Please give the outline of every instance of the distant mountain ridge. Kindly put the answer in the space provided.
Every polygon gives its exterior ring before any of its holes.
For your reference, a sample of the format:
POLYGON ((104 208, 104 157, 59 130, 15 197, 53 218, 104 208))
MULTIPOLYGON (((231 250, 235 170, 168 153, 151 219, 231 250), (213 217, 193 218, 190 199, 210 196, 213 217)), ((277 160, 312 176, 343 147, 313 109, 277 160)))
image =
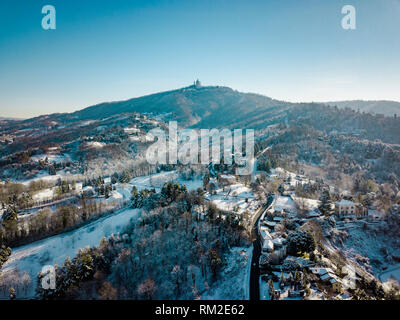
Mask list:
POLYGON ((373 100, 369 101, 359 100, 349 100, 347 101, 342 101, 326 102, 323 104, 331 106, 336 106, 339 108, 345 108, 347 107, 357 111, 376 114, 382 114, 386 116, 390 116, 391 117, 395 115, 400 115, 400 102, 395 101, 383 100, 373 100))
POLYGON ((25 120, 21 118, 9 117, 0 117, 0 120, 16 121, 20 121, 25 120))
MULTIPOLYGON (((352 108, 334 107, 321 103, 293 103, 277 100, 254 93, 243 93, 227 87, 217 86, 193 86, 162 92, 122 101, 102 103, 71 113, 61 113, 41 116, 30 119, 2 124, 3 133, 13 134, 20 130, 36 128, 46 132, 47 143, 51 141, 58 144, 75 139, 78 134, 82 133, 82 123, 92 123, 94 127, 97 120, 104 120, 115 116, 115 123, 122 122, 129 118, 122 115, 136 112, 144 114, 152 113, 154 116, 164 114, 164 121, 175 120, 183 127, 203 128, 254 129, 259 138, 273 135, 282 127, 294 127, 293 134, 308 132, 308 137, 313 137, 313 129, 321 132, 351 135, 373 141, 378 139, 386 143, 400 145, 400 117, 380 117, 368 112, 358 112, 353 101, 352 108), (48 130, 53 130, 52 138, 49 138, 48 130)), ((41 135, 32 137, 23 144, 20 139, 17 145, 13 144, 7 148, 14 151, 26 149, 33 143, 39 145, 43 143, 43 139, 41 135)), ((285 138, 289 141, 293 141, 293 137, 288 134, 285 138)), ((336 105, 339 103, 330 103, 336 105)))
POLYGON ((291 103, 275 100, 265 96, 251 93, 242 93, 227 87, 215 86, 209 86, 197 88, 195 85, 189 87, 148 95, 123 101, 103 103, 86 108, 67 115, 62 115, 71 121, 103 118, 117 114, 134 112, 159 114, 162 113, 171 113, 174 120, 185 126, 204 127, 217 127, 223 125, 233 125, 242 122, 245 115, 249 121, 253 117, 265 112, 278 108, 287 108, 291 103))

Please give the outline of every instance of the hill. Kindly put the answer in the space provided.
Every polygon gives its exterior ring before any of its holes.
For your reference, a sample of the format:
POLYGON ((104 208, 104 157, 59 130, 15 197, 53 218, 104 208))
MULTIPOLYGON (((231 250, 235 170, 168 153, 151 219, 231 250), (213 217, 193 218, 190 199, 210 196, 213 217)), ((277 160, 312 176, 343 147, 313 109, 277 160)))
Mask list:
POLYGON ((370 113, 375 114, 382 114, 391 117, 395 115, 400 115, 400 102, 394 101, 383 100, 375 101, 351 100, 349 101, 344 101, 326 102, 325 105, 336 106, 339 108, 348 108, 362 112, 370 113))
POLYGON ((69 121, 105 118, 116 114, 137 112, 158 114, 165 113, 171 113, 173 119, 178 121, 183 126, 210 127, 229 126, 242 122, 244 113, 248 121, 259 116, 260 113, 271 112, 282 107, 288 107, 290 103, 275 100, 261 95, 249 93, 242 93, 227 87, 212 86, 197 88, 194 86, 171 91, 163 92, 123 101, 103 103, 75 112, 66 116, 69 121))

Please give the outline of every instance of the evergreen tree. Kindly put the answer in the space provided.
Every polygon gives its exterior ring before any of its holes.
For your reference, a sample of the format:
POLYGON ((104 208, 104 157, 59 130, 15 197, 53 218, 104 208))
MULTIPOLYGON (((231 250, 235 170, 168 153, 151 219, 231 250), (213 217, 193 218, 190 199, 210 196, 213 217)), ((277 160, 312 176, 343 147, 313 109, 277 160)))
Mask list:
POLYGON ((272 172, 271 171, 271 164, 270 160, 267 160, 265 167, 265 171, 268 173, 272 172))
POLYGON ((324 190, 321 195, 319 201, 320 199, 321 203, 318 208, 322 214, 323 213, 325 215, 331 215, 333 212, 333 204, 329 190, 324 190))
POLYGON ((56 169, 54 165, 50 165, 49 168, 49 174, 52 175, 56 175, 56 169))

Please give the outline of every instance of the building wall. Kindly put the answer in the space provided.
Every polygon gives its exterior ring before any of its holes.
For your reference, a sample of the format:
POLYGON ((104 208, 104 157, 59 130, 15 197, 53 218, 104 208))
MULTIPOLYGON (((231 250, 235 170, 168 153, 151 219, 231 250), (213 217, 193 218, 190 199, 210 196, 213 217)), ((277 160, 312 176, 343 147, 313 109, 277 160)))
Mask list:
POLYGON ((344 204, 340 205, 339 206, 338 210, 340 215, 351 215, 355 214, 355 205, 342 205, 344 204))

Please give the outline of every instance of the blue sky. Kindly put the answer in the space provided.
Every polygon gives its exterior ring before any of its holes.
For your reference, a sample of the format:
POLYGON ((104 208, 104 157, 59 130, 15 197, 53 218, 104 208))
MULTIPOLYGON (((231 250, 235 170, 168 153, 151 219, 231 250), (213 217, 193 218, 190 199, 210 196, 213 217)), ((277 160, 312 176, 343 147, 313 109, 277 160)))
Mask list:
POLYGON ((261 1, 223 0, 130 1, 70 0, 1 0, 0 8, 0 116, 30 117, 41 114, 72 111, 105 101, 121 100, 189 85, 197 77, 206 85, 225 85, 244 92, 254 92, 289 101, 323 101, 357 99, 384 99, 400 101, 400 0, 328 0, 265 0, 261 1), (344 30, 341 26, 341 7, 348 3, 357 9, 357 30, 344 30), (50 4, 56 8, 57 29, 45 31, 41 28, 42 6, 50 4))

